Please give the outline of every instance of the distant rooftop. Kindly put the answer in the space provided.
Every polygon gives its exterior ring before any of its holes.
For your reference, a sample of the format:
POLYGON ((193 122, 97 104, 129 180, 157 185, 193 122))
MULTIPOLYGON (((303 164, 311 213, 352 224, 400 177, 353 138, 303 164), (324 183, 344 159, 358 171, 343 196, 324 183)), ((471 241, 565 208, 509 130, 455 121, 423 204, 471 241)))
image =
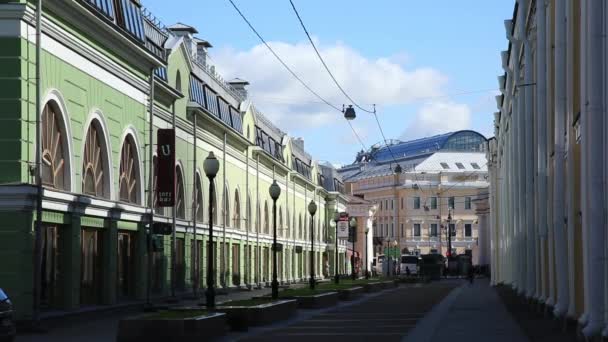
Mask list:
POLYGON ((485 166, 485 153, 487 139, 479 133, 471 130, 463 130, 407 141, 392 140, 382 145, 378 144, 373 146, 367 151, 362 151, 358 153, 353 164, 342 167, 339 171, 345 181, 354 181, 367 178, 386 176, 394 173, 396 165, 400 166, 403 172, 414 171, 422 171, 421 167, 428 168, 428 171, 439 171, 444 170, 448 172, 487 170, 485 166), (447 160, 438 160, 442 158, 447 160))

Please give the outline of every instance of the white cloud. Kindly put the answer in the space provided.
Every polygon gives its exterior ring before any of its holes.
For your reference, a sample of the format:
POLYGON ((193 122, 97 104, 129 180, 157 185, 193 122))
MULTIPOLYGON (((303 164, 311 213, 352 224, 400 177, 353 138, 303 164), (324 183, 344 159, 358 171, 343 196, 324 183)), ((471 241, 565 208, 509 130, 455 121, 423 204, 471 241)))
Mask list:
MULTIPOLYGON (((257 45, 249 50, 239 51, 229 48, 220 49, 213 58, 221 74, 227 78, 240 77, 250 82, 249 90, 252 98, 263 113, 285 130, 320 127, 343 120, 341 114, 322 103, 309 92, 281 66, 264 45, 257 45)), ((374 59, 368 59, 355 50, 339 42, 331 45, 323 45, 316 42, 321 54, 339 82, 351 96, 363 106, 369 106, 373 103, 385 105, 397 105, 410 103, 417 98, 440 96, 442 87, 447 83, 447 77, 433 68, 418 68, 407 70, 401 65, 408 59, 405 53, 374 59)), ((333 104, 341 108, 341 104, 349 102, 335 86, 318 59, 308 41, 295 44, 280 42, 269 42, 279 55, 309 86, 333 104)))
POLYGON ((403 133, 401 139, 406 140, 430 136, 447 132, 470 128, 471 120, 471 110, 467 104, 460 104, 450 101, 438 101, 436 102, 428 103, 422 106, 417 113, 415 118, 403 133))

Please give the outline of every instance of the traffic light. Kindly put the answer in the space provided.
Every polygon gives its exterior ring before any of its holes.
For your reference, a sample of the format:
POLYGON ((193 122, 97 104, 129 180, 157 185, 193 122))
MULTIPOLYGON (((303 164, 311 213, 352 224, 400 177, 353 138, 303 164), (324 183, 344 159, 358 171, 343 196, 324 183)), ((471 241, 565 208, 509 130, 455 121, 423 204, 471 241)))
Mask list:
POLYGON ((167 223, 158 222, 154 222, 153 225, 152 229, 152 233, 158 235, 171 235, 172 233, 172 225, 167 223))

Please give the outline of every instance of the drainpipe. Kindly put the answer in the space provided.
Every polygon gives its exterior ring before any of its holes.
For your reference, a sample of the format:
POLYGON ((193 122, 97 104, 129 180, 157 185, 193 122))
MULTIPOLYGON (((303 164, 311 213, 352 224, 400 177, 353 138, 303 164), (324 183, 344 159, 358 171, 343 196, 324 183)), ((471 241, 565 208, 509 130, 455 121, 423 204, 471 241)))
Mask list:
POLYGON ((194 239, 193 245, 195 265, 195 271, 194 269, 195 278, 193 282, 193 293, 196 299, 198 297, 198 293, 200 274, 199 269, 200 269, 198 241, 197 232, 198 234, 197 225, 197 205, 198 195, 196 187, 197 181, 197 114, 193 112, 193 182, 193 195, 192 216, 194 239))
POLYGON ((258 280, 257 284, 259 288, 262 288, 261 281, 261 263, 262 251, 260 246, 259 235, 262 223, 260 218, 261 214, 261 209, 259 199, 259 152, 256 156, 256 204, 257 202, 256 211, 256 227, 256 250, 258 251, 257 256, 256 264, 257 276, 258 280))
POLYGON ((599 335, 603 325, 604 317, 604 245, 605 241, 604 226, 604 214, 605 206, 603 193, 597 189, 603 189, 603 128, 602 124, 605 114, 603 91, 604 91, 604 75, 600 72, 604 67, 603 48, 604 43, 603 20, 603 0, 590 0, 587 16, 589 28, 589 44, 588 49, 589 65, 587 77, 589 96, 587 111, 588 118, 587 122, 588 152, 588 165, 586 181, 588 182, 587 224, 589 232, 588 238, 589 254, 589 283, 590 297, 587 326, 582 330, 586 339, 599 335))
POLYGON ((34 294, 33 303, 33 321, 38 324, 39 318, 41 294, 42 264, 42 203, 43 189, 41 175, 42 143, 42 139, 41 118, 42 114, 41 93, 41 38, 42 30, 41 26, 42 8, 42 0, 37 0, 36 11, 36 56, 35 61, 36 87, 35 91, 36 111, 36 142, 35 161, 36 165, 35 172, 35 178, 37 195, 36 200, 35 238, 34 255, 34 279, 33 290, 34 294))
MULTIPOLYGON (((174 203, 172 207, 172 234, 171 257, 172 266, 171 275, 171 297, 175 299, 176 295, 175 293, 177 276, 176 271, 176 251, 177 247, 176 236, 176 202, 177 194, 174 194, 174 203)), ((176 134, 176 123, 175 106, 173 106, 172 111, 172 128, 176 134)), ((174 177, 176 177, 176 166, 174 162, 173 169, 174 177)))
POLYGON ((554 174, 553 185, 554 189, 553 204, 553 218, 556 258, 557 301, 553 312, 556 317, 564 317, 568 306, 568 282, 567 247, 565 239, 567 233, 564 220, 565 200, 564 196, 565 170, 565 146, 564 142, 565 136, 566 102, 566 38, 565 1, 556 1, 555 13, 555 79, 554 144, 554 174))
POLYGON ((229 207, 229 203, 226 202, 229 195, 226 188, 226 156, 227 134, 228 133, 224 132, 223 141, 222 151, 223 161, 222 159, 223 192, 222 205, 224 209, 223 212, 223 222, 222 227, 223 233, 222 250, 222 273, 221 278, 225 289, 227 286, 227 281, 226 277, 227 263, 226 238, 226 225, 228 221, 227 212, 227 208, 229 207))
POLYGON ((249 239, 249 233, 251 226, 251 206, 249 192, 249 165, 250 159, 249 155, 251 150, 247 147, 246 154, 246 184, 245 188, 246 204, 246 217, 245 221, 246 239, 245 268, 245 284, 250 290, 251 286, 251 272, 250 268, 251 264, 251 251, 249 239))

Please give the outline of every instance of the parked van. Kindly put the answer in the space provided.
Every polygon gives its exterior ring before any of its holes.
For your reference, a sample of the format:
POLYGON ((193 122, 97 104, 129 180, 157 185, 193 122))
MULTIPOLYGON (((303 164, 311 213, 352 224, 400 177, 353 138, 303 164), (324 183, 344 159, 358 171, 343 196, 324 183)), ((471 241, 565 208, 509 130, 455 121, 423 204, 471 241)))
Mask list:
POLYGON ((383 265, 385 258, 385 256, 383 255, 379 255, 375 257, 374 257, 372 265, 372 272, 375 274, 373 275, 378 275, 383 273, 383 265))
POLYGON ((419 270, 420 260, 421 260, 419 256, 413 255, 402 255, 401 257, 400 268, 400 274, 402 275, 406 275, 407 273, 408 268, 409 270, 409 274, 413 275, 417 275, 419 270))

